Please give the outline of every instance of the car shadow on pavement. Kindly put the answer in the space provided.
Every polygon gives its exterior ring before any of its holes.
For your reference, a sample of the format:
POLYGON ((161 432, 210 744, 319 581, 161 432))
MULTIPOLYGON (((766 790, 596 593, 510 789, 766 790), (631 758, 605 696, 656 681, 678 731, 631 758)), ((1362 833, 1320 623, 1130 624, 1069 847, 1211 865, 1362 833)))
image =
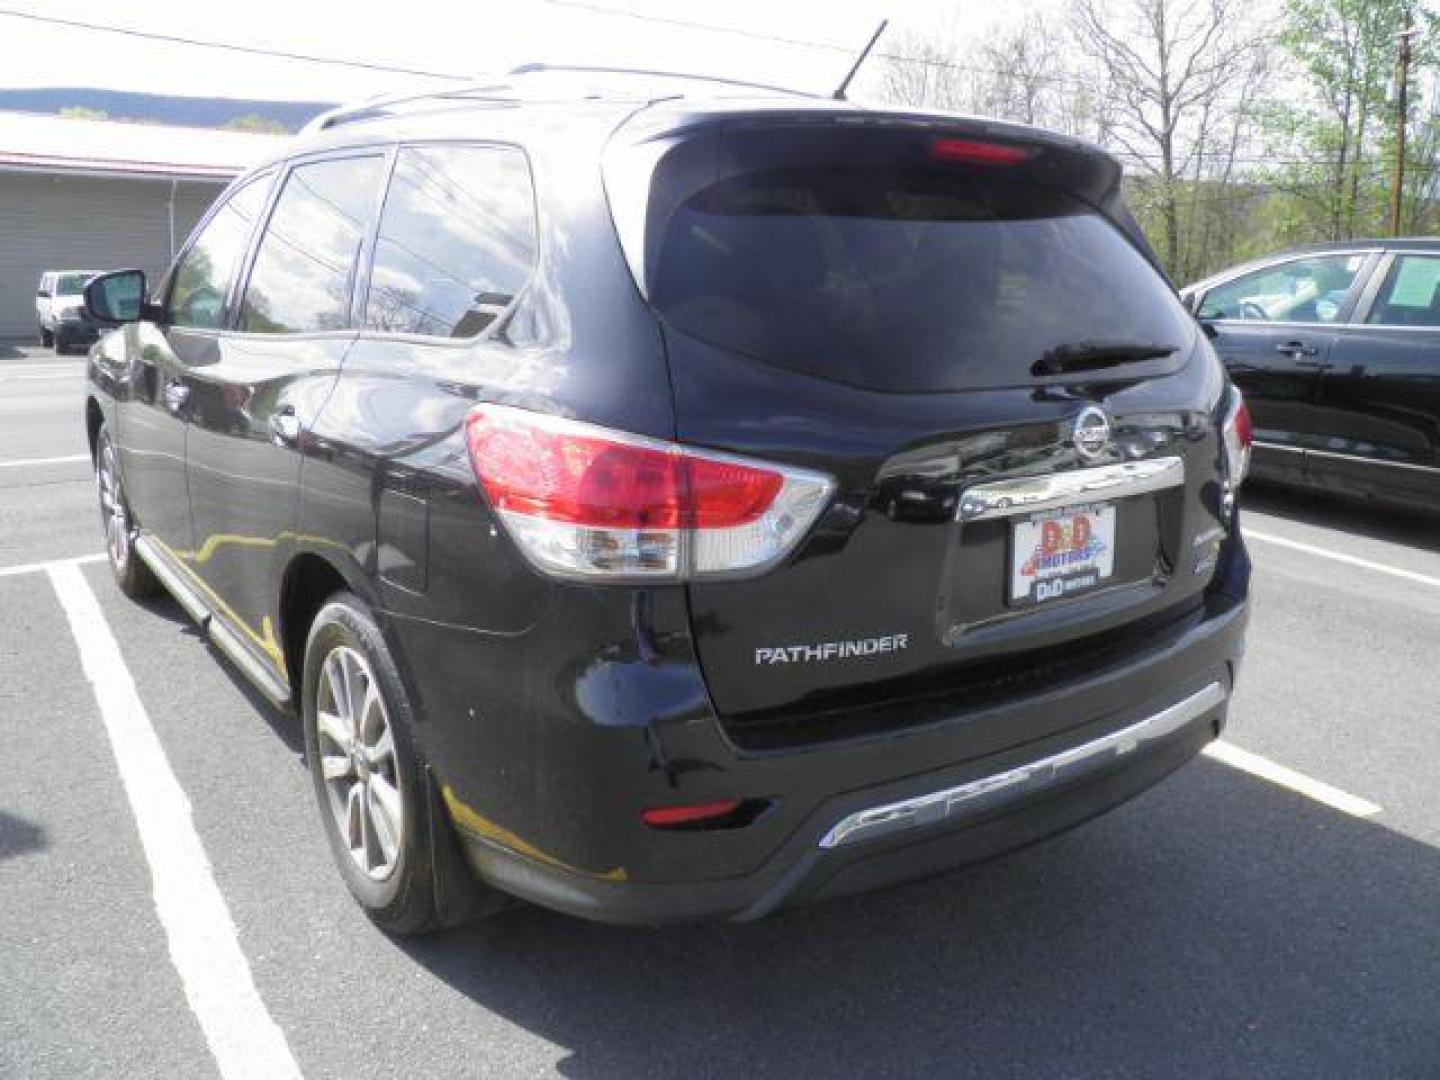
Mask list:
POLYGON ((23 818, 0 811, 0 862, 46 846, 45 832, 41 827, 23 818))
POLYGON ((181 633, 204 643, 229 681, 290 751, 302 759, 304 753, 302 728, 296 719, 282 712, 257 690, 254 684, 217 648, 189 615, 167 593, 135 600, 146 611, 175 625, 181 633))
POLYGON ((1376 824, 1353 819, 1204 758, 1156 790, 1100 821, 1006 859, 885 892, 788 911, 749 926, 703 925, 656 930, 603 927, 528 908, 405 947, 414 959, 485 1008, 568 1050, 559 1071, 573 1078, 745 1076, 1203 1077, 1434 1076, 1440 1067, 1440 851, 1376 824))
POLYGON ((1434 517, 1392 506, 1306 489, 1292 488, 1250 480, 1246 484, 1242 498, 1242 513, 1248 509, 1312 526, 1410 546, 1429 551, 1440 551, 1440 534, 1434 517))

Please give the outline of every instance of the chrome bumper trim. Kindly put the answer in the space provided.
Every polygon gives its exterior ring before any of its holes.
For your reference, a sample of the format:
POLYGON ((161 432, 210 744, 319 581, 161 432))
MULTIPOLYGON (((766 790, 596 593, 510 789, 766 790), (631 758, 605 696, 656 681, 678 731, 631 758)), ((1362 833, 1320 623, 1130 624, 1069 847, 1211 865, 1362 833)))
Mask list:
POLYGON ((833 826, 818 843, 822 849, 835 849, 916 828, 937 824, 956 816, 979 812, 1064 782, 1070 782, 1169 736, 1227 701, 1227 690, 1216 681, 1176 704, 1124 728, 1069 750, 958 786, 852 813, 833 826))
POLYGON ((1084 503, 1136 496, 1179 486, 1185 482, 1184 460, 1177 455, 1037 476, 995 481, 973 486, 962 492, 958 514, 961 523, 1027 514, 1084 503))

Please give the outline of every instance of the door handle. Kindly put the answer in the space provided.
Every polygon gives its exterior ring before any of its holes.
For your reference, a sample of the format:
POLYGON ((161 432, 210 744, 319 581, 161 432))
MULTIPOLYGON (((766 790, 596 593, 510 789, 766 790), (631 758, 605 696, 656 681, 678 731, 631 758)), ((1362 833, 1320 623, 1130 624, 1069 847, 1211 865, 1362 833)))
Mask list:
POLYGON ((288 406, 281 410, 272 414, 269 421, 269 426, 276 445, 292 445, 299 440, 301 433, 301 423, 293 408, 288 406))
POLYGON ((1317 346, 1306 346, 1303 342, 1296 340, 1275 345, 1275 352, 1293 358, 1318 356, 1319 350, 1317 346))
POLYGON ((166 408, 173 413, 178 413, 187 400, 190 394, 189 387, 177 380, 166 381, 163 391, 163 397, 166 408))

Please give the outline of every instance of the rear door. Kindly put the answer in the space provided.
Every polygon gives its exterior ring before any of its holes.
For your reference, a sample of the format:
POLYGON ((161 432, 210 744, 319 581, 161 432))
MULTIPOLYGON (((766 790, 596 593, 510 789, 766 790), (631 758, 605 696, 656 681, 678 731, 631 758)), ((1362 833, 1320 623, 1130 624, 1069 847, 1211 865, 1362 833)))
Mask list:
POLYGON ((1044 686, 1043 670, 1094 663, 1132 634, 1192 611, 1213 567, 1197 559, 1197 540, 1217 533, 1217 445, 1210 414, 1222 391, 1222 374, 1202 334, 1160 275, 1112 217, 1097 212, 1090 168, 1108 167, 1047 145, 978 141, 974 135, 776 124, 696 137, 659 165, 651 194, 645 287, 664 324, 681 441, 822 470, 839 481, 834 502, 793 558, 760 577, 690 585, 694 636, 714 702, 734 732, 834 715, 830 732, 863 715, 922 718, 920 701, 1044 686), (1112 366, 1036 374, 1067 347, 1104 347, 1147 345, 1155 355, 1112 366))
POLYGON ((1372 252, 1356 251, 1296 257, 1255 269, 1210 288, 1200 300, 1196 315, 1219 331, 1213 344, 1233 379, 1246 396, 1256 431, 1255 468, 1258 473, 1299 480, 1303 472, 1303 450, 1324 446, 1328 432, 1319 401, 1320 376, 1337 338, 1337 328, 1349 318, 1358 289, 1375 257, 1372 252))
POLYGON ((214 337, 205 357, 188 364, 184 374, 191 428, 187 446, 187 472, 194 528, 193 568, 252 650, 283 674, 283 656, 276 637, 279 566, 283 566, 295 521, 302 438, 328 396, 355 335, 351 310, 355 277, 375 212, 388 159, 385 151, 302 160, 284 174, 264 228, 258 237, 231 327, 214 337))
POLYGON ((1320 383, 1320 409, 1328 437, 1324 446, 1308 455, 1311 478, 1328 487, 1362 495, 1378 495, 1440 507, 1440 354, 1440 253, 1398 252, 1386 256, 1353 324, 1340 331, 1320 383))

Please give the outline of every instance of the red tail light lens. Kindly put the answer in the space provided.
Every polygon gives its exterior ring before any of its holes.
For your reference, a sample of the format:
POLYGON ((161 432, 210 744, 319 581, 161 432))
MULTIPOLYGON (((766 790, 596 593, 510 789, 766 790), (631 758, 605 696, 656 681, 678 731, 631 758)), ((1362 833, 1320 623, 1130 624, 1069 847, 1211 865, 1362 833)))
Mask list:
POLYGON ((933 139, 930 151, 933 160, 946 163, 997 166, 1015 166, 1023 163, 1031 157, 1030 151, 1013 145, 949 137, 933 139))
POLYGON ((581 434, 548 431, 530 424, 495 422, 493 414, 475 413, 468 423, 469 450, 492 506, 499 512, 542 517, 552 521, 625 528, 675 528, 683 519, 682 479, 674 453, 640 446, 628 446, 581 434))
POLYGON ((684 577, 757 571, 785 555, 818 515, 833 485, 824 475, 700 451, 508 407, 488 405, 475 410, 467 420, 467 441, 475 472, 491 504, 527 556, 542 570, 564 576, 684 577))
POLYGON ((732 462, 689 456, 680 458, 689 497, 687 526, 699 529, 726 528, 757 521, 771 507, 783 489, 785 478, 778 472, 732 462))
POLYGON ((1249 460, 1253 443, 1253 431, 1251 417, 1240 391, 1232 386, 1231 390, 1232 400, 1227 408, 1222 428, 1222 435, 1225 451, 1227 477, 1232 491, 1240 486, 1248 472, 1249 460))

